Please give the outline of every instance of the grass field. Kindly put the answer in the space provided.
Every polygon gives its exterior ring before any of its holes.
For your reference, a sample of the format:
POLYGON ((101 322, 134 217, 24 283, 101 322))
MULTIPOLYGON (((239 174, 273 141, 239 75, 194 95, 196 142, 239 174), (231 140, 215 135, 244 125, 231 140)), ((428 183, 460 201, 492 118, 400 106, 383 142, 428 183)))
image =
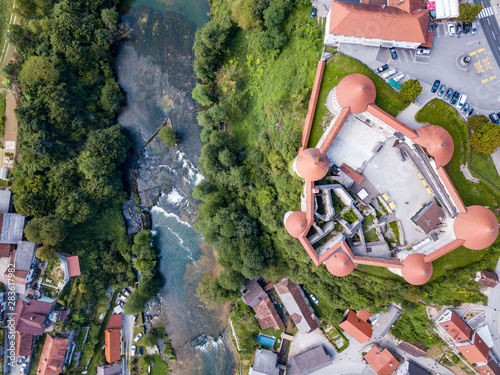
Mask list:
POLYGON ((369 77, 374 83, 376 87, 377 95, 375 103, 384 110, 394 116, 407 107, 409 104, 400 100, 396 92, 370 69, 359 61, 342 54, 337 53, 326 65, 312 127, 309 142, 309 147, 315 147, 323 133, 323 128, 322 124, 324 117, 330 113, 325 105, 328 94, 339 82, 344 77, 353 73, 360 73, 369 77))
POLYGON ((470 166, 473 173, 476 172, 482 177, 488 180, 493 184, 500 189, 500 177, 497 171, 490 155, 481 154, 471 151, 470 166))

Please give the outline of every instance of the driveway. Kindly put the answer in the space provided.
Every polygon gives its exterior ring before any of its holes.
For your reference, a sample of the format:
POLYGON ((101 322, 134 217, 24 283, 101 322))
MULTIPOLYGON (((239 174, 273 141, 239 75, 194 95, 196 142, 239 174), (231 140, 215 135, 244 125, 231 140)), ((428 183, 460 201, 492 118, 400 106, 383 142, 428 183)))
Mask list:
MULTIPOLYGON (((496 354, 497 359, 500 358, 500 318, 499 314, 500 308, 500 284, 495 287, 489 289, 489 295, 488 300, 487 307, 485 311, 486 317, 485 321, 489 328, 493 341, 494 346, 490 349, 496 354)), ((495 269, 497 274, 500 274, 500 258, 495 269)))
POLYGON ((122 362, 122 369, 123 367, 122 373, 125 375, 130 375, 130 370, 128 364, 130 360, 130 349, 132 344, 133 336, 133 330, 134 324, 132 321, 133 316, 123 314, 123 329, 122 327, 123 335, 123 348, 125 356, 122 362))

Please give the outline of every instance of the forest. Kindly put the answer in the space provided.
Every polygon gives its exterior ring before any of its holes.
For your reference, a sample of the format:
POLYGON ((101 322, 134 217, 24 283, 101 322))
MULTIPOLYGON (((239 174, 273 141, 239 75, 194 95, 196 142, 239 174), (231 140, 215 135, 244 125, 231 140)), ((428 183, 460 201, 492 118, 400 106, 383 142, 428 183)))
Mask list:
POLYGON ((16 113, 19 124, 19 155, 12 178, 15 210, 30 220, 24 231, 27 239, 38 244, 37 257, 43 261, 59 253, 79 255, 82 271, 79 286, 81 296, 79 308, 86 309, 100 301, 110 286, 114 288, 132 285, 136 278, 131 266, 133 257, 138 270, 147 269, 130 303, 131 311, 141 310, 147 299, 157 293, 159 285, 156 269, 156 252, 143 247, 145 237, 149 248, 150 236, 148 232, 137 234, 133 245, 127 235, 120 205, 127 197, 123 186, 119 167, 127 158, 131 144, 114 121, 117 112, 124 101, 124 96, 115 78, 112 68, 114 47, 120 39, 119 15, 116 9, 118 0, 67 0, 57 1, 35 0, 17 0, 16 11, 21 17, 22 25, 12 25, 7 39, 17 47, 17 57, 4 68, 9 85, 16 90, 19 104, 16 113))
POLYGON ((224 269, 217 278, 205 277, 198 291, 208 300, 224 301, 238 298, 242 280, 260 275, 270 282, 288 276, 294 281, 304 285, 321 300, 320 307, 331 322, 338 325, 346 309, 368 309, 374 314, 393 302, 403 305, 405 313, 392 332, 400 339, 428 347, 435 344, 426 314, 421 315, 424 304, 447 305, 481 301, 485 298, 471 276, 476 270, 493 268, 500 251, 496 245, 476 256, 475 264, 463 265, 454 272, 436 275, 430 282, 420 287, 410 285, 397 276, 371 267, 360 267, 347 277, 339 278, 331 275, 324 266, 315 267, 299 243, 285 232, 283 221, 285 212, 299 210, 302 182, 292 175, 292 163, 297 153, 310 92, 322 46, 322 31, 310 16, 311 8, 308 1, 277 0, 213 0, 211 4, 211 21, 197 32, 194 46, 196 74, 200 82, 191 94, 203 109, 198 116, 203 144, 199 168, 207 179, 195 188, 193 196, 201 201, 196 228, 217 250, 219 263, 224 269))

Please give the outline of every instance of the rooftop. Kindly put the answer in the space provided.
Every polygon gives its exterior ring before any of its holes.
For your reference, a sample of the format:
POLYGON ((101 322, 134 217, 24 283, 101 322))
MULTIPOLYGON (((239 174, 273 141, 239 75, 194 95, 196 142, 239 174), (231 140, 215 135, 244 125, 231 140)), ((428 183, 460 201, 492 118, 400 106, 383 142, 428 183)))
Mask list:
POLYGON ((267 297, 267 294, 258 283, 260 277, 256 277, 253 279, 249 279, 245 281, 242 291, 244 293, 242 299, 245 304, 253 308, 257 306, 261 300, 267 297))
POLYGON ((277 367, 277 360, 278 358, 276 354, 268 350, 262 349, 257 349, 256 352, 252 369, 250 370, 249 375, 279 375, 279 370, 277 367))
POLYGON ((364 358, 376 372, 380 375, 388 375, 397 368, 401 363, 390 353, 388 349, 381 350, 375 345, 364 357, 364 358))
POLYGON ((325 367, 330 365, 332 361, 329 355, 327 354, 322 346, 318 346, 295 356, 289 358, 287 374, 292 375, 302 375, 311 374, 325 367))
POLYGON ((354 310, 349 310, 347 315, 343 322, 339 324, 341 328, 354 338, 361 343, 363 343, 367 341, 371 338, 373 331, 372 325, 368 321, 368 317, 364 312, 365 310, 360 311, 357 315, 354 310))
POLYGON ((59 375, 62 367, 66 351, 68 344, 68 339, 60 337, 47 335, 42 351, 37 371, 37 375, 59 375))
POLYGON ((16 244, 23 239, 25 219, 24 217, 16 213, 0 213, 0 219, 1 223, 0 230, 1 231, 0 238, 0 243, 9 244, 16 244))

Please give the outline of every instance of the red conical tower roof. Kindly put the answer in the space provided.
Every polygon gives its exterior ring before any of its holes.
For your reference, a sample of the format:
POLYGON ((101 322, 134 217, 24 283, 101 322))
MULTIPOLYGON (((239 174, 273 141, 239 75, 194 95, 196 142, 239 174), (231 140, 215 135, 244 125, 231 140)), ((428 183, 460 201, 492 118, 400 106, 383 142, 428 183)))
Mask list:
POLYGON ((452 158, 454 150, 454 143, 450 134, 442 127, 434 125, 427 125, 417 129, 418 138, 413 139, 413 142, 425 148, 429 154, 433 157, 438 167, 446 165, 452 158))
POLYGON ((401 269, 402 275, 407 282, 413 285, 421 285, 427 282, 431 277, 433 272, 433 268, 432 263, 428 263, 424 261, 424 255, 420 253, 414 253, 405 258, 403 262, 403 268, 401 269))
POLYGON ((341 251, 338 251, 329 257, 325 262, 325 264, 329 272, 335 276, 342 277, 347 275, 351 273, 356 265, 352 261, 348 255, 341 251))
POLYGON ((292 237, 297 238, 304 232, 307 226, 307 222, 306 213, 302 211, 295 211, 297 212, 288 213, 285 217, 285 227, 287 231, 292 237))
POLYGON ((350 107, 352 113, 361 113, 366 111, 368 104, 374 103, 376 96, 376 91, 375 86, 371 80, 367 76, 357 73, 355 74, 351 74, 343 78, 339 83, 337 87, 336 94, 337 100, 342 108, 350 107))
POLYGON ((317 181, 322 179, 327 173, 329 169, 329 160, 326 154, 322 154, 319 149, 315 148, 308 148, 302 152, 297 156, 296 165, 296 170, 300 177, 308 181, 317 181))
POLYGON ((454 233, 457 238, 465 241, 464 246, 472 250, 481 250, 491 245, 497 238, 499 230, 497 218, 490 210, 485 207, 476 205, 467 207, 466 213, 460 213, 456 218, 454 224, 454 233))

